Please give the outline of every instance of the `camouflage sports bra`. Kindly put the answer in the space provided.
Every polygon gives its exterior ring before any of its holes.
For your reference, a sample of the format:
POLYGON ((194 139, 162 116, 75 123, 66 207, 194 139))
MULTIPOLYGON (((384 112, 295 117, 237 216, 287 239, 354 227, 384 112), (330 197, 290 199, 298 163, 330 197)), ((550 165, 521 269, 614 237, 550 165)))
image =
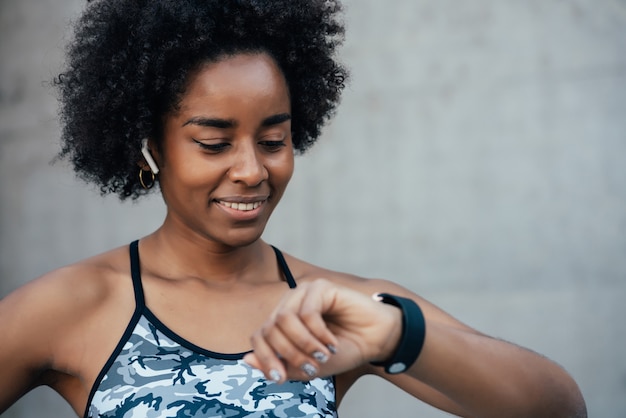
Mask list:
MULTIPOLYGON (((130 245, 131 261, 131 271, 136 301, 136 309, 123 336, 98 376, 91 391, 84 418, 106 418, 225 417, 336 417, 334 378, 318 378, 308 382, 294 381, 279 384, 266 380, 260 371, 249 366, 242 359, 245 353, 233 354, 220 354, 203 349, 185 340, 166 327, 145 305, 139 267, 138 245, 137 240, 130 245)), ((290 287, 296 287, 295 282, 280 251, 275 249, 278 262, 290 287)))

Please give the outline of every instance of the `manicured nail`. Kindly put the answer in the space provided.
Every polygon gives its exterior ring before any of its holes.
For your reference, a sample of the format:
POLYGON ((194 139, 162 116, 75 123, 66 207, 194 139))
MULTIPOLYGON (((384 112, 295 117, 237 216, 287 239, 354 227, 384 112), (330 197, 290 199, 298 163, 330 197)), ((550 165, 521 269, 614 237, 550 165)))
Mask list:
POLYGON ((281 375, 279 371, 275 369, 272 369, 269 371, 270 379, 275 382, 280 382, 281 380, 281 375))
POLYGON ((328 350, 332 353, 330 354, 335 354, 337 353, 337 349, 334 345, 330 344, 328 344, 327 346, 328 350))
POLYGON ((328 356, 324 353, 320 351, 316 351, 312 353, 312 357, 317 361, 322 364, 327 362, 328 360, 328 356))
POLYGON ((315 377, 317 373, 317 369, 311 364, 307 362, 308 363, 304 363, 301 367, 301 370, 310 377, 315 377))

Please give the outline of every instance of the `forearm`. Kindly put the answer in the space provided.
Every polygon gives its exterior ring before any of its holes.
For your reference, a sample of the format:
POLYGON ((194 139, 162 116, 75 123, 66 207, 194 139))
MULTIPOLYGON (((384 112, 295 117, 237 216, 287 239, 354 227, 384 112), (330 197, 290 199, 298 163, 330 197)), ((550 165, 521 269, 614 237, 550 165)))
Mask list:
POLYGON ((469 417, 586 417, 585 404, 576 383, 562 368, 549 360, 537 354, 509 343, 469 331, 461 330, 432 322, 427 322, 427 330, 423 348, 417 361, 405 373, 441 392, 463 408, 469 417))

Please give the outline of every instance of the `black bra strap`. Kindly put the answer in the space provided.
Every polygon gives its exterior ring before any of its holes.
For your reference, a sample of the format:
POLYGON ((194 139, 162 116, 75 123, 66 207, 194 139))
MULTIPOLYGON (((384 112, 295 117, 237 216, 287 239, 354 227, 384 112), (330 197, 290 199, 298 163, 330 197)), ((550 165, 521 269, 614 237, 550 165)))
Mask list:
POLYGON ((281 269, 290 288, 296 288, 296 283, 294 278, 287 264, 281 251, 276 248, 277 247, 272 246, 273 249, 276 255, 277 260, 281 269))
POLYGON ((137 309, 141 309, 145 306, 143 290, 141 281, 140 266, 139 254, 138 247, 138 240, 134 240, 130 245, 131 276, 134 290, 135 294, 135 298, 137 309))

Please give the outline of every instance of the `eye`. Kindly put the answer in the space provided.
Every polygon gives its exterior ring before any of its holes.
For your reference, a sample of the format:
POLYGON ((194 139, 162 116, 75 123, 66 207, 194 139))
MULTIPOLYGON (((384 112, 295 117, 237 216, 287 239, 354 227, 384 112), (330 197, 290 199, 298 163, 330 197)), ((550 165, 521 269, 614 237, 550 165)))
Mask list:
POLYGON ((264 140, 259 142, 259 144, 267 150, 271 152, 275 152, 286 146, 285 140, 264 140))
POLYGON ((192 138, 193 141, 202 149, 211 153, 218 153, 226 150, 231 145, 227 142, 207 143, 192 138))

